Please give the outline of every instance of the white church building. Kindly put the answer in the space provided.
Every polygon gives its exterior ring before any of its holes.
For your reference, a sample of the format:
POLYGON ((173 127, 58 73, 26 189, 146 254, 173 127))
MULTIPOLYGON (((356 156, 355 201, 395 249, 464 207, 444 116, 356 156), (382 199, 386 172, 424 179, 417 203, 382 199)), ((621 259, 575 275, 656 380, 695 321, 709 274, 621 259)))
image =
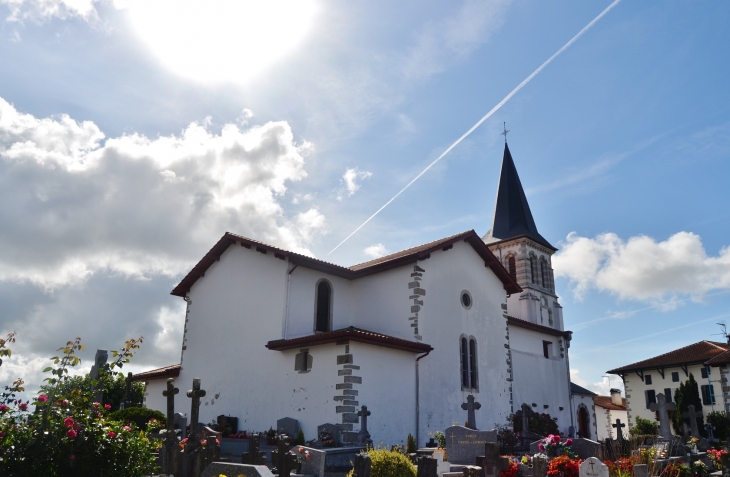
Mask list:
POLYGON ((460 407, 471 393, 482 406, 476 413, 476 427, 487 430, 504 423, 525 404, 535 412, 551 414, 564 434, 576 424, 575 412, 571 408, 568 350, 572 333, 564 330, 562 311, 555 293, 550 257, 557 250, 538 233, 507 144, 505 148, 492 228, 483 238, 471 230, 350 267, 342 267, 227 232, 171 292, 188 302, 180 364, 136 375, 146 383, 146 406, 164 411, 166 407, 162 391, 170 375, 181 392, 176 397, 175 410, 189 413, 190 401, 184 394, 198 376, 206 393, 200 408, 201 422, 208 423, 220 415, 238 416, 240 429, 259 431, 274 427, 278 418, 297 418, 307 440, 317 438, 317 427, 328 422, 339 426, 343 443, 354 441, 361 423, 357 411, 365 404, 371 412, 367 427, 375 443, 403 443, 410 432, 422 446, 430 433, 466 421, 467 413, 460 407))

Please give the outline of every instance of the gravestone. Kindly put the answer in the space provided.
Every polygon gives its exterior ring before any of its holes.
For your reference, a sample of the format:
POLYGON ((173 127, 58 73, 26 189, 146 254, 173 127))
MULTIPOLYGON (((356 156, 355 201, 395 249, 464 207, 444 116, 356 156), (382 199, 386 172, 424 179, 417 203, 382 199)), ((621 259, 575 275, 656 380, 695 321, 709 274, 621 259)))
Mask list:
POLYGON ((689 439, 691 430, 689 425, 685 422, 682 422, 682 427, 683 441, 686 443, 689 439))
POLYGON ((361 419, 361 428, 358 434, 357 441, 358 445, 365 446, 372 445, 372 440, 367 428, 367 420, 371 413, 367 408, 367 406, 363 405, 360 410, 357 414, 361 419))
POLYGON ((185 456, 183 464, 183 475, 186 477, 198 477, 208 465, 207 457, 210 450, 203 451, 200 441, 197 439, 199 426, 199 416, 200 398, 206 396, 206 391, 200 388, 201 382, 200 378, 193 378, 193 387, 185 394, 191 399, 190 428, 190 434, 193 438, 188 439, 184 449, 185 456))
POLYGON ((667 403, 665 394, 661 393, 656 396, 657 402, 650 404, 650 409, 653 411, 658 413, 660 423, 659 430, 660 437, 671 438, 672 436, 670 425, 670 421, 668 415, 668 411, 676 410, 676 404, 671 402, 667 403))
POLYGON ((120 404, 120 409, 128 409, 131 405, 131 387, 133 380, 133 376, 132 372, 128 372, 128 374, 125 380, 125 390, 122 401, 120 404))
POLYGON ((447 449, 449 461, 454 464, 458 464, 471 465, 476 462, 477 457, 483 455, 486 443, 491 442, 497 442, 497 434, 496 430, 482 431, 471 429, 461 426, 451 426, 445 430, 445 434, 447 441, 447 449))
POLYGON ((438 467, 437 460, 434 458, 426 456, 422 456, 417 459, 417 477, 438 477, 438 467))
POLYGON ((549 460, 547 456, 537 455, 532 458, 533 470, 533 477, 546 477, 547 471, 549 460))
POLYGON ((649 477, 648 465, 646 464, 636 464, 633 466, 634 472, 634 477, 649 477))
POLYGON ((498 477, 498 461, 500 453, 500 447, 498 443, 494 442, 488 442, 484 444, 484 455, 478 456, 475 462, 476 465, 482 468, 481 477, 498 477))
POLYGON ((299 431, 300 427, 298 420, 290 417, 287 417, 277 420, 277 432, 285 434, 294 438, 296 438, 299 431))
POLYGON ((570 447, 575 454, 582 459, 586 459, 589 457, 596 457, 600 459, 603 458, 601 450, 602 447, 600 443, 589 439, 581 438, 574 438, 570 447))
POLYGON ((238 434, 238 418, 233 416, 220 415, 216 417, 216 422, 221 433, 225 435, 234 434, 238 434))
POLYGON ((339 445, 339 429, 337 425, 327 423, 329 424, 324 424, 317 427, 317 439, 323 447, 335 447, 339 445), (333 441, 333 445, 329 445, 322 441, 322 436, 323 432, 329 433, 333 441))
MULTIPOLYGON (((97 349, 94 360, 94 364, 91 369, 89 375, 91 380, 98 380, 102 372, 106 369, 107 365, 108 355, 108 351, 103 349, 97 349)), ((103 402, 103 390, 99 390, 95 395, 95 401, 101 403, 103 402)), ((93 383, 92 385, 92 392, 95 391, 93 383)))
POLYGON ((217 462, 213 462, 204 470, 200 477, 218 477, 222 475, 233 477, 243 476, 248 477, 273 477, 274 475, 266 466, 260 465, 251 465, 217 462))
POLYGON ((475 401, 474 396, 470 394, 467 398, 467 402, 462 404, 461 407, 462 409, 467 411, 467 427, 471 428, 476 430, 475 417, 475 410, 479 410, 481 408, 481 404, 475 401))
POLYGON ((286 441, 288 436, 284 435, 280 435, 277 440, 277 449, 271 452, 272 465, 276 468, 279 477, 290 477, 291 472, 296 468, 298 463, 295 455, 289 452, 289 447, 286 441))
POLYGON ((480 467, 476 466, 464 466, 462 469, 463 477, 479 477, 480 474, 482 470, 480 467))
POLYGON ((166 418, 166 431, 161 454, 162 466, 162 472, 166 474, 178 474, 180 469, 180 450, 174 427, 174 417, 175 419, 174 405, 175 395, 179 393, 179 389, 174 387, 174 378, 168 378, 166 388, 162 393, 166 398, 167 409, 166 418))
POLYGON ((317 477, 324 477, 326 452, 320 450, 302 446, 296 446, 290 451, 302 460, 301 471, 297 473, 308 475, 313 475, 317 477), (308 451, 309 457, 305 457, 308 451))
POLYGON ((370 477, 371 463, 371 459, 369 455, 365 453, 360 453, 355 456, 354 468, 353 477, 370 477))
POLYGON ((699 438, 700 437, 697 420, 697 417, 702 417, 702 412, 700 411, 695 412, 695 408, 694 405, 688 405, 688 412, 685 412, 681 415, 685 418, 689 418, 690 421, 691 435, 693 437, 699 438))
POLYGON ((594 457, 590 457, 580 464, 579 469, 579 477, 609 477, 609 471, 607 466, 602 463, 599 459, 594 457))
POLYGON ((522 431, 525 432, 529 431, 529 418, 532 412, 533 412, 531 408, 528 404, 524 403, 521 405, 522 417, 522 431))
POLYGON ((183 414, 178 412, 174 414, 173 429, 182 431, 180 433, 181 440, 187 437, 187 417, 183 414))
POLYGON ((616 432, 617 440, 620 444, 624 439, 623 433, 623 429, 622 428, 626 427, 626 424, 621 423, 620 419, 618 417, 613 425, 612 423, 612 427, 616 429, 616 432))
POLYGON ((242 455, 242 463, 250 465, 266 465, 266 451, 259 451, 260 445, 260 439, 259 434, 255 433, 249 436, 249 452, 244 452, 242 455))
POLYGON ((433 452, 433 456, 437 462, 437 472, 440 477, 446 472, 450 472, 450 463, 443 458, 445 458, 445 454, 443 450, 437 450, 433 452))

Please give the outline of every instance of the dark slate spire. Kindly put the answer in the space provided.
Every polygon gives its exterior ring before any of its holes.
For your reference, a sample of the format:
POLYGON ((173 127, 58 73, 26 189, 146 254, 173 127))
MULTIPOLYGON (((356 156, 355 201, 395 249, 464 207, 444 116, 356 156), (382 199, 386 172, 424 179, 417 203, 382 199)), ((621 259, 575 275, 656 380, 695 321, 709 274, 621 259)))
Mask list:
POLYGON ((556 249, 538 233, 533 217, 507 144, 505 143, 503 159, 496 201, 492 228, 483 238, 487 243, 499 241, 525 235, 539 243, 552 249, 556 249))

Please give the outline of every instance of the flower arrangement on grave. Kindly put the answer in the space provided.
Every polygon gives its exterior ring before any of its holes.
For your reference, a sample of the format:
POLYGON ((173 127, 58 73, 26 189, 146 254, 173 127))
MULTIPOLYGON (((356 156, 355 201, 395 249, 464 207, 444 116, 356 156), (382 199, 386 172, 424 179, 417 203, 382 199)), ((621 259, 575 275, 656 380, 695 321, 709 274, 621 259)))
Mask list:
POLYGON ((610 477, 631 477, 633 470, 633 466, 638 463, 638 459, 635 457, 631 457, 629 458, 620 458, 614 461, 607 460, 603 462, 608 468, 610 477))
POLYGON ((445 434, 441 431, 437 431, 433 432, 428 432, 429 437, 433 438, 438 444, 438 447, 444 449, 446 448, 446 438, 445 434))
POLYGON ((547 475, 551 476, 570 477, 579 477, 579 467, 582 460, 565 455, 559 455, 551 460, 548 465, 547 471, 547 475))
POLYGON ((321 443, 323 447, 333 447, 335 444, 335 442, 331 433, 332 432, 326 431, 322 431, 319 435, 319 440, 321 443))
POLYGON ((706 464, 700 460, 696 460, 692 465, 692 472, 694 477, 704 477, 709 475, 709 470, 706 464))
POLYGON ((270 429, 264 433, 267 445, 276 445, 277 443, 276 432, 271 426, 270 429))
POLYGON ((724 449, 719 450, 712 448, 706 452, 709 458, 717 470, 722 470, 722 457, 727 455, 728 451, 724 449))
POLYGON ((249 439, 249 436, 247 432, 245 431, 241 431, 243 432, 228 435, 227 438, 232 439, 249 439))
POLYGON ((528 454, 522 455, 521 462, 523 465, 532 466, 532 461, 533 457, 528 454))
POLYGON ((298 463, 301 464, 306 460, 311 458, 309 451, 305 449, 306 448, 300 446, 297 450, 297 452, 295 453, 291 451, 288 453, 295 455, 298 463))
MULTIPOLYGON (((82 361, 76 354, 84 349, 79 337, 59 349, 60 355, 52 358, 53 364, 43 371, 50 373, 42 392, 35 399, 24 401, 16 397, 24 391, 22 378, 17 380, 0 393, 0 475, 38 475, 55 477, 71 475, 78 476, 101 475, 119 477, 141 477, 154 473, 153 445, 142 430, 108 418, 110 407, 95 401, 95 395, 85 389, 69 389, 69 371, 82 361), (36 406, 36 413, 30 414, 28 409, 31 404, 36 406)), ((103 372, 112 373, 132 356, 135 349, 139 348, 140 340, 129 340, 121 350, 111 354, 118 359, 103 372)), ((0 356, 11 356, 6 344, 15 342, 15 334, 10 334, 7 339, 0 339, 0 356)))
POLYGON ((504 469, 499 472, 499 477, 517 477, 519 472, 519 468, 518 464, 514 460, 510 459, 507 469, 504 469))
POLYGON ((665 468, 662 474, 666 477, 692 477, 692 470, 690 466, 685 464, 679 463, 669 463, 665 468))
POLYGON ((560 436, 556 434, 550 434, 539 442, 538 449, 546 454, 550 458, 562 455, 568 455, 574 457, 571 447, 572 443, 572 439, 568 438, 563 443, 560 436))

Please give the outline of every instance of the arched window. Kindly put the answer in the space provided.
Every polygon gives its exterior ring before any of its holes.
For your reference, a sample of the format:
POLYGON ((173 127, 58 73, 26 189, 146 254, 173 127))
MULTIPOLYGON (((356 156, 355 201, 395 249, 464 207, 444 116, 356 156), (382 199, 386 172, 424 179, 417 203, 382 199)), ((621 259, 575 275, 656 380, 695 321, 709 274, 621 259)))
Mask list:
POLYGON ((550 289, 550 283, 549 270, 547 262, 543 256, 540 260, 540 265, 541 283, 544 288, 550 289))
POLYGON ((321 279, 316 286, 315 315, 315 332, 324 332, 331 331, 332 294, 332 288, 330 283, 327 280, 321 279))
POLYGON ((537 272, 538 267, 537 266, 537 260, 536 256, 532 253, 530 255, 530 263, 531 281, 534 285, 540 283, 538 282, 539 278, 537 272))
POLYGON ((477 344, 475 338, 471 337, 462 336, 460 340, 461 374, 461 382, 462 390, 478 391, 478 371, 477 344))
POLYGON ((516 263, 514 255, 510 255, 508 258, 508 270, 511 277, 516 281, 516 263))

